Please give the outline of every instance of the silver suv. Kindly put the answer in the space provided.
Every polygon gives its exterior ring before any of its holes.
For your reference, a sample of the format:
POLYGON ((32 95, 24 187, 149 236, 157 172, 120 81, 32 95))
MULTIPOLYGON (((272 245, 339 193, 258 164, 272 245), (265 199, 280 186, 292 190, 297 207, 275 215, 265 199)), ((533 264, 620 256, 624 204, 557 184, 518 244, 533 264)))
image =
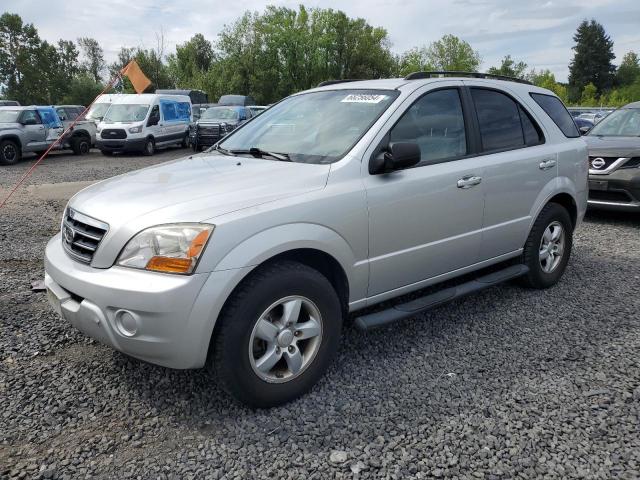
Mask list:
POLYGON ((587 149, 563 103, 549 91, 527 84, 482 77, 435 77, 423 71, 401 79, 332 83, 290 96, 242 126, 206 152, 102 181, 76 194, 65 209, 61 232, 46 247, 46 284, 52 305, 61 315, 86 334, 133 357, 175 369, 199 368, 211 363, 225 388, 242 402, 258 408, 282 404, 310 389, 324 373, 337 350, 343 321, 350 317, 360 329, 389 324, 468 293, 517 277, 527 287, 546 288, 558 282, 569 260, 573 233, 587 209, 587 149), (367 308, 393 298, 386 308, 367 308))

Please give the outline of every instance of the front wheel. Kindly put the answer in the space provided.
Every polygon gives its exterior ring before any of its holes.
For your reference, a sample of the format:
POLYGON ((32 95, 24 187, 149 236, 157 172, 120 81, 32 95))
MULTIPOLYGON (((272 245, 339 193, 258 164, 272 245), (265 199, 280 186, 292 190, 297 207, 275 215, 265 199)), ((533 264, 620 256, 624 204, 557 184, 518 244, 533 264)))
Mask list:
POLYGON ((0 143, 0 165, 11 165, 19 162, 21 157, 21 151, 19 146, 14 142, 10 140, 5 140, 0 143))
POLYGON ((565 208, 555 203, 549 203, 543 208, 535 222, 525 245, 522 260, 529 268, 529 273, 520 280, 526 287, 541 289, 548 288, 556 284, 562 276, 566 268, 572 250, 573 226, 569 214, 565 208))
POLYGON ((219 319, 214 338, 213 366, 224 388, 239 401, 252 407, 264 408, 283 404, 296 398, 310 389, 326 371, 338 348, 342 322, 342 309, 336 292, 326 277, 308 266, 296 262, 286 261, 261 267, 248 278, 230 298, 219 319))
POLYGON ((154 155, 155 151, 155 143, 153 139, 152 138, 148 138, 146 142, 144 147, 143 154, 146 156, 150 156, 154 155))
POLYGON ((77 136, 72 138, 70 143, 72 151, 76 155, 85 155, 89 153, 91 147, 91 143, 90 139, 84 136, 77 136))

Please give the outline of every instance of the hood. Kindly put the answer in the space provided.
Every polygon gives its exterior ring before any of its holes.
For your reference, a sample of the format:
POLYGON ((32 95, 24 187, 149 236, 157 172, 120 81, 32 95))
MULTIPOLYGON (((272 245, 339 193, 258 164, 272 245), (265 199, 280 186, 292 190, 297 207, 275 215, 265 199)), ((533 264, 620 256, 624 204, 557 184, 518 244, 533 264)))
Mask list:
POLYGON ((78 211, 114 226, 121 225, 142 217, 149 218, 142 223, 157 224, 175 222, 201 222, 226 213, 322 188, 326 183, 330 166, 274 161, 267 159, 225 156, 218 154, 201 154, 135 171, 97 183, 77 193, 70 201, 70 206, 78 211))
POLYGON ((318 165, 276 161, 267 159, 236 157, 213 154, 205 155, 201 154, 129 173, 94 184, 79 192, 70 200, 69 207, 110 225, 92 264, 95 268, 107 268, 111 266, 124 246, 134 234, 152 226, 173 223, 215 222, 215 218, 224 214, 323 188, 326 184, 331 165, 318 165))
POLYGON ((590 156, 615 157, 631 157, 640 156, 640 137, 605 136, 587 135, 582 137, 587 143, 590 156))

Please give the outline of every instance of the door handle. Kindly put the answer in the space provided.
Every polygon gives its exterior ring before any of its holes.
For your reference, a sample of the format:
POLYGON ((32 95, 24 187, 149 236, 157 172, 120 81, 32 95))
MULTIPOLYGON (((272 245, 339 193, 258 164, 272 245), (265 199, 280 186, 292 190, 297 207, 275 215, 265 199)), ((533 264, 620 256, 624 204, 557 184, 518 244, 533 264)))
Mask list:
POLYGON ((44 130, 44 126, 39 126, 38 130, 39 129, 40 130, 44 130))
POLYGON ((544 160, 539 164, 539 168, 542 170, 547 170, 554 167, 556 164, 556 160, 554 159, 547 159, 549 160, 544 160))
POLYGON ((462 178, 457 181, 457 187, 463 189, 467 189, 477 185, 481 183, 482 179, 482 177, 474 176, 467 176, 462 178))

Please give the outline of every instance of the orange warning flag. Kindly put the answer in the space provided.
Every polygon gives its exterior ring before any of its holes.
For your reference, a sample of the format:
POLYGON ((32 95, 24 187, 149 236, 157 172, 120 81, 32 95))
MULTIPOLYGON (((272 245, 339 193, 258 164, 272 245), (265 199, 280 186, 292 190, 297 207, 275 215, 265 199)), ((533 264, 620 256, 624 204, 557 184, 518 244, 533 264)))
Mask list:
POLYGON ((127 76, 131 82, 136 92, 139 94, 143 92, 151 85, 151 81, 147 78, 136 61, 132 60, 119 72, 123 75, 127 76))

